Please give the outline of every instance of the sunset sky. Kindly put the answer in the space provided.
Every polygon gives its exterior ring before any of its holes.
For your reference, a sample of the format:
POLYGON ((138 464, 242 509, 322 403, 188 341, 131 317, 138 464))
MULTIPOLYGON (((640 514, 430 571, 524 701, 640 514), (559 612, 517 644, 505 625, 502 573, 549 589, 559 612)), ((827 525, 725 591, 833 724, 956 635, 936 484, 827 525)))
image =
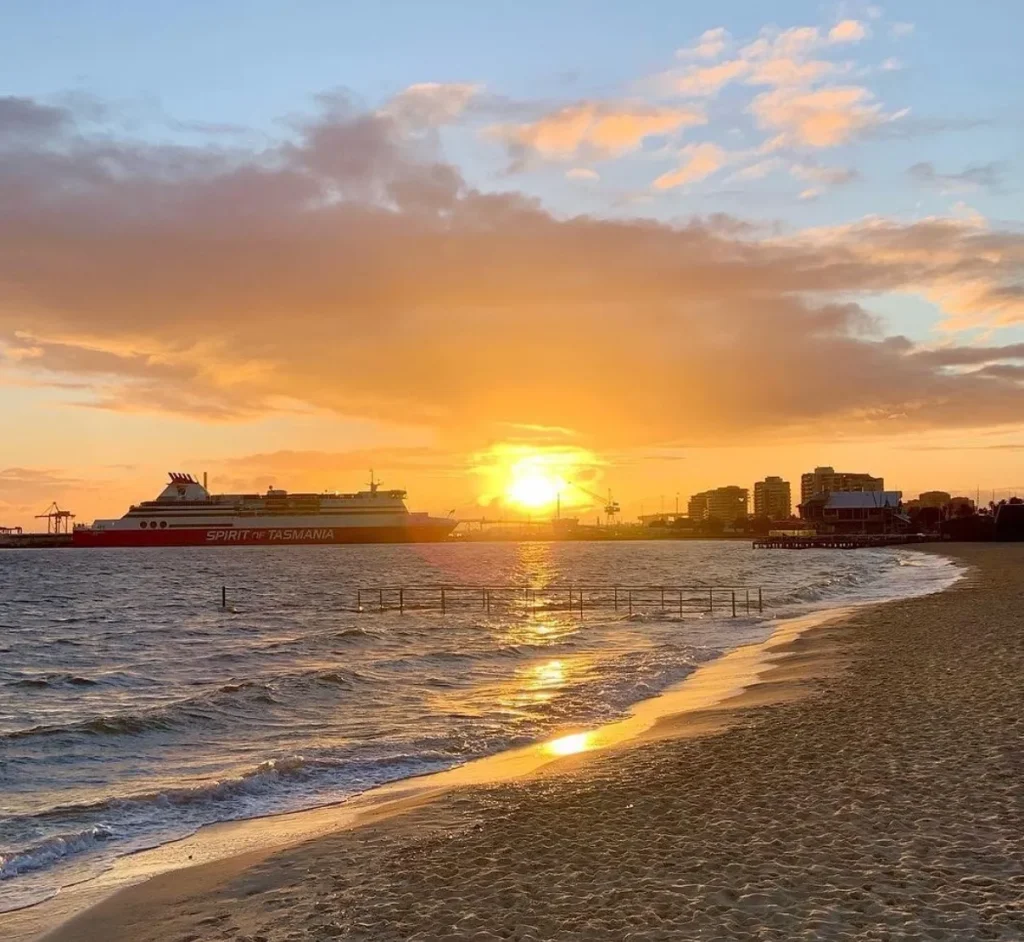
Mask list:
POLYGON ((408 488, 411 508, 474 515, 504 497, 510 461, 546 455, 563 477, 602 494, 610 486, 628 518, 707 488, 779 474, 794 481, 817 463, 880 475, 911 497, 921 490, 1024 489, 1024 92, 1019 4, 666 2, 226 2, 41 2, 0 4, 0 524, 28 524, 54 498, 88 521, 157 495, 168 470, 211 473, 211 489, 358 489, 372 465, 388 486, 408 488))

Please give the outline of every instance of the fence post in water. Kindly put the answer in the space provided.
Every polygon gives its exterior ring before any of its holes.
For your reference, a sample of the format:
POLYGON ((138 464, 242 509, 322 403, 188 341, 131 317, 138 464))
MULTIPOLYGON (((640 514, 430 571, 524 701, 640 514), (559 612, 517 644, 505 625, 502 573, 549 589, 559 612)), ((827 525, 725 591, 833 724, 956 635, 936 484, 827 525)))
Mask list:
POLYGON ((222 585, 222 609, 226 607, 226 586, 222 585))
POLYGON ((441 590, 441 611, 444 615, 446 611, 445 598, 445 589, 442 585, 441 590))
POLYGON ((664 587, 661 587, 661 607, 663 611, 665 607, 665 591, 664 587))
POLYGON ((750 592, 749 587, 746 591, 746 613, 749 614, 750 612, 750 592))
POLYGON ((762 589, 760 586, 758 589, 758 609, 759 613, 763 613, 763 606, 762 589))
POLYGON ((732 598, 732 617, 736 617, 736 597, 735 590, 732 590, 731 594, 732 598))
POLYGON ((630 589, 628 593, 629 609, 629 614, 632 615, 632 589, 630 589))
POLYGON ((713 588, 709 588, 709 613, 713 613, 714 607, 713 588))
POLYGON ((490 590, 485 589, 485 608, 487 613, 490 614, 490 590))
POLYGON ((404 614, 404 588, 399 588, 399 602, 400 614, 404 614))
POLYGON ((357 612, 362 612, 361 597, 361 589, 357 588, 357 612))
POLYGON ((680 589, 679 594, 678 602, 679 612, 679 616, 682 617, 683 613, 683 603, 682 592, 680 589))
POLYGON ((580 607, 580 617, 583 617, 584 610, 584 606, 583 589, 580 589, 580 597, 579 601, 580 607))
POLYGON ((379 589, 379 609, 382 613, 384 611, 384 607, 383 588, 379 589))
POLYGON ((618 609, 618 588, 616 585, 614 588, 614 607, 616 612, 618 609))

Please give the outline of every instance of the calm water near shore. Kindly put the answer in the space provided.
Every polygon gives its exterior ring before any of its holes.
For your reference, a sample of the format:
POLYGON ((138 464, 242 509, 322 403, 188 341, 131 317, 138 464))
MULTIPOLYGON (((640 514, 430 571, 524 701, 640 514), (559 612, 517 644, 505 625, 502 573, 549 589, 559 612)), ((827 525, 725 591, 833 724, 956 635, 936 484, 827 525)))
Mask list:
POLYGON ((905 550, 755 552, 744 542, 627 542, 63 551, 11 551, 0 555, 0 911, 29 904, 100 871, 119 855, 179 838, 206 824, 334 802, 373 786, 613 719, 728 649, 767 637, 776 618, 839 605, 937 591, 952 582, 959 570, 941 558, 905 550), (626 612, 588 611, 583 619, 557 611, 463 609, 451 612, 351 612, 357 585, 442 582, 531 584, 539 588, 576 582, 761 585, 767 602, 763 616, 664 613, 654 604, 626 612), (232 608, 220 610, 220 585, 232 585, 232 608))

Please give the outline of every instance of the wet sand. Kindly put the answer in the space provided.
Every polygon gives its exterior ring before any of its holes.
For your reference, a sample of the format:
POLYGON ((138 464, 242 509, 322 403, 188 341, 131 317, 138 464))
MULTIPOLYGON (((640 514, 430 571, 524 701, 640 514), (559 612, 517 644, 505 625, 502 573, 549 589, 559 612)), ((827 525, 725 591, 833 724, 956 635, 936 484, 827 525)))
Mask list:
POLYGON ((289 847, 168 873, 116 894, 54 932, 58 942, 135 942, 441 939, 1024 939, 1024 545, 943 547, 972 567, 968 577, 946 593, 862 610, 845 621, 808 632, 777 648, 774 668, 737 698, 667 720, 625 746, 571 757, 513 785, 459 789, 399 814, 289 847))

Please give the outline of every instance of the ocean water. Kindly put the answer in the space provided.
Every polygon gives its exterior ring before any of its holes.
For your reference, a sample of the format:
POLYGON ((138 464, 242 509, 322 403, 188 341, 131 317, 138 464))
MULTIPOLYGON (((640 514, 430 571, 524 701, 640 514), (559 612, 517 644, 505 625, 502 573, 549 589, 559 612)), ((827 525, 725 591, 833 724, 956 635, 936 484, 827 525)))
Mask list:
POLYGON ((959 574, 946 559, 899 549, 781 552, 751 550, 748 542, 481 543, 402 546, 19 551, 0 552, 0 912, 32 904, 104 870, 116 857, 182 837, 207 824, 332 803, 382 783, 435 770, 613 719, 732 647, 768 637, 773 619, 840 605, 938 591, 959 574), (656 594, 627 611, 590 607, 582 618, 563 609, 571 583, 761 586, 766 611, 730 615, 730 608, 680 614, 673 598, 663 610, 656 594), (514 597, 486 612, 475 595, 442 616, 437 610, 375 611, 375 597, 355 612, 356 588, 390 583, 524 583, 537 588, 535 605, 514 597), (220 608, 220 586, 230 585, 228 610, 220 608))

